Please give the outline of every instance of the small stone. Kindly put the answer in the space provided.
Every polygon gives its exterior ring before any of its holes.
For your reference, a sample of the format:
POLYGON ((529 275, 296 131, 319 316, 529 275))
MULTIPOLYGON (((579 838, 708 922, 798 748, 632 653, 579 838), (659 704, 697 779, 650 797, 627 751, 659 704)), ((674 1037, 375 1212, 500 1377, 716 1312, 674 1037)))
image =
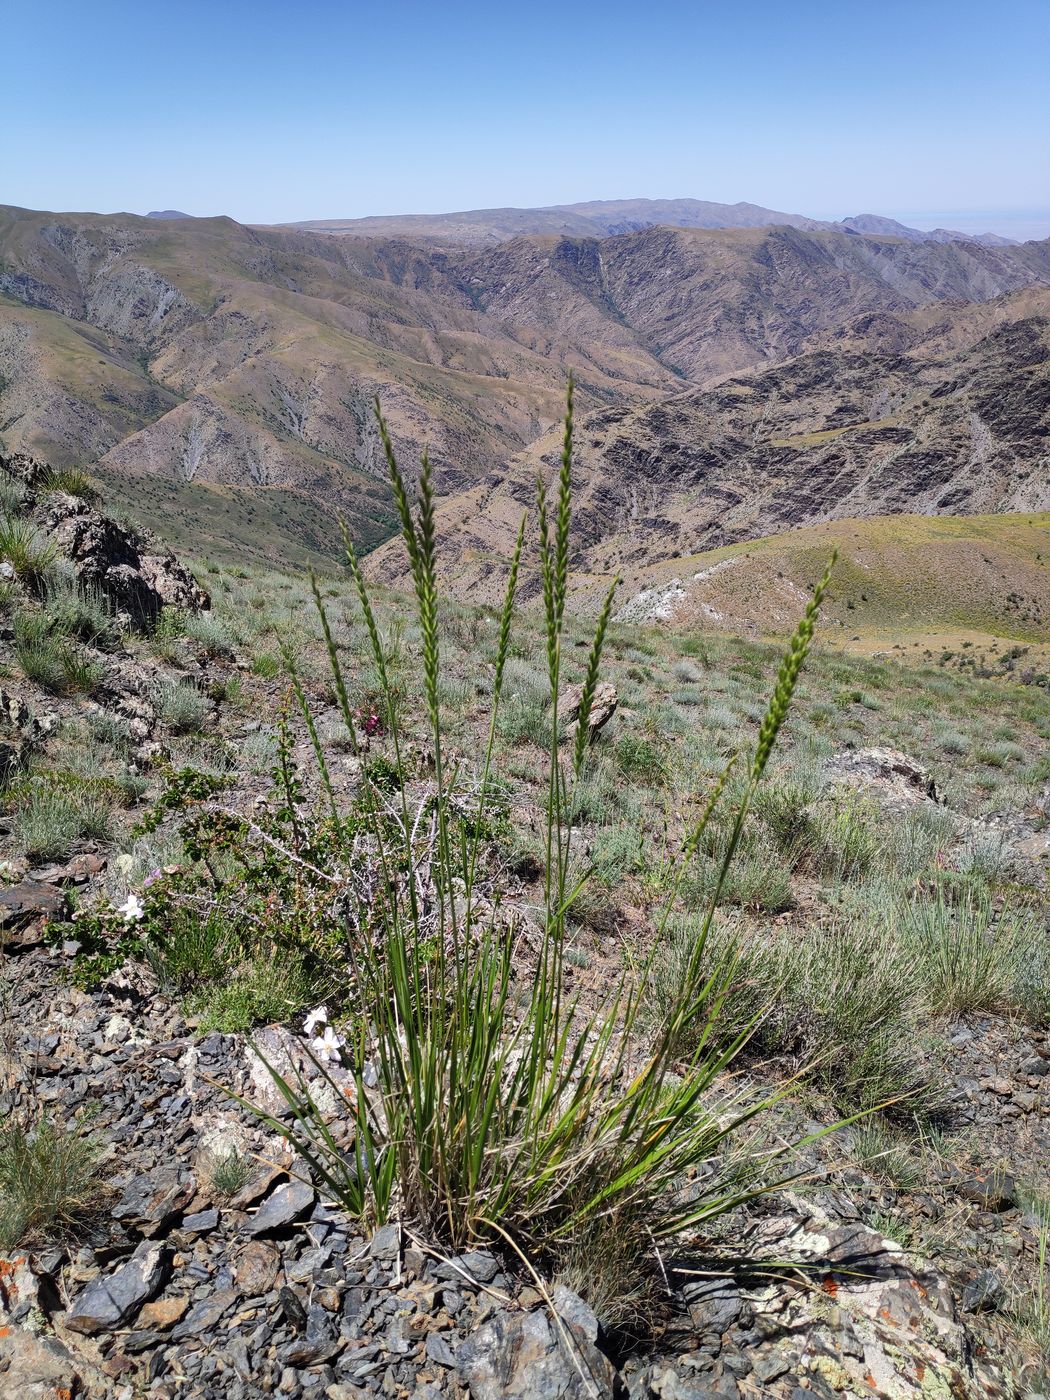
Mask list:
POLYGON ((251 1297, 263 1296, 271 1290, 280 1269, 280 1256, 274 1247, 260 1241, 251 1241, 241 1251, 234 1267, 235 1282, 242 1294, 251 1297))
POLYGON ((449 1282, 486 1284, 491 1282, 499 1271, 498 1262, 488 1250, 470 1250, 447 1261, 438 1262, 433 1269, 433 1274, 436 1279, 449 1282))
POLYGON ((236 1300, 238 1295, 232 1288, 214 1293, 195 1304, 183 1321, 176 1327, 172 1335, 175 1340, 179 1340, 197 1335, 214 1327, 236 1300))
POLYGON ((425 1351, 427 1358, 448 1369, 455 1368, 455 1358, 448 1344, 440 1333, 432 1331, 427 1334, 425 1345, 425 1351))
POLYGON ((962 1305, 964 1311, 973 1313, 998 1311, 1006 1297, 1006 1288, 1000 1276, 994 1270, 984 1270, 976 1276, 963 1292, 962 1305))
POLYGON ((212 1208, 186 1215, 182 1220, 181 1227, 184 1231, 201 1234, 209 1232, 217 1227, 219 1218, 219 1213, 217 1209, 212 1208))
POLYGON ((315 1196, 314 1189, 302 1181, 291 1181, 279 1186, 263 1203, 247 1227, 247 1233, 254 1236, 280 1229, 291 1224, 312 1206, 315 1196))
POLYGON ((185 1314, 189 1305, 189 1299, 185 1295, 158 1299, 145 1305, 138 1314, 137 1323, 139 1327, 161 1330, 166 1330, 176 1324, 185 1314))
POLYGON ((400 1255, 401 1236, 400 1227, 396 1224, 388 1224, 377 1230, 370 1243, 369 1252, 371 1258, 386 1262, 396 1261, 400 1255))

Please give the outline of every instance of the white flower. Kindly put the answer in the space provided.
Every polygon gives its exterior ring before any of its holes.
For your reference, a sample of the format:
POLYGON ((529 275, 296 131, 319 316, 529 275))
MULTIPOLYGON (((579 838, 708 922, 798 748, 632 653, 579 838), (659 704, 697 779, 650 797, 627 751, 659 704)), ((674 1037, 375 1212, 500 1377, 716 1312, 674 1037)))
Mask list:
POLYGON ((139 897, 132 892, 127 898, 123 905, 119 906, 117 910, 123 917, 125 924, 129 924, 139 921, 144 915, 144 906, 139 897))
POLYGON ((315 1056, 323 1062, 340 1062, 340 1051, 345 1043, 344 1037, 338 1035, 331 1026, 326 1026, 323 1035, 313 1040, 310 1047, 315 1056))
POLYGON ((322 1005, 315 1008, 308 1013, 303 1024, 303 1030, 306 1035, 310 1035, 320 1026, 327 1025, 329 1020, 327 1007, 322 1005))

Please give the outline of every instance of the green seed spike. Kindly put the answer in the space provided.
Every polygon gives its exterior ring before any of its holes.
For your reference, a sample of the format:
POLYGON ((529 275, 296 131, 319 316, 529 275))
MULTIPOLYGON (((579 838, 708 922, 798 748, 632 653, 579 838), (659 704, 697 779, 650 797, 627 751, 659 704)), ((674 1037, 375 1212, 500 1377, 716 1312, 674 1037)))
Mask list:
POLYGON ((617 576, 608 590, 598 621, 590 650, 587 670, 583 686, 578 714, 573 769, 574 777, 578 779, 582 770, 589 740, 589 718, 599 677, 602 652, 614 597, 620 582, 617 576))
POLYGON ((762 723, 757 746, 751 769, 751 779, 753 783, 761 778, 788 710, 801 669, 810 648, 816 623, 838 554, 836 549, 806 608, 781 664, 773 697, 762 723))

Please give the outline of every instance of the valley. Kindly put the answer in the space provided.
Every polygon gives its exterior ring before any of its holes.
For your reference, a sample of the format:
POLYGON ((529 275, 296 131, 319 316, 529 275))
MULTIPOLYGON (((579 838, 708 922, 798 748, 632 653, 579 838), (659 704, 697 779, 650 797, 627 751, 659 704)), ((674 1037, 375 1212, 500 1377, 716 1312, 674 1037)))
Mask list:
MULTIPOLYGON (((371 403, 379 394, 399 456, 411 471, 426 446, 439 490, 464 528, 451 539, 452 574, 472 580, 506 550, 505 500, 513 503, 550 454, 567 371, 574 373, 584 424, 578 460, 585 569, 597 573, 774 532, 832 515, 1045 509, 1050 242, 1005 245, 874 234, 745 206, 659 207, 653 213, 711 223, 734 216, 752 222, 740 228, 646 225, 637 208, 578 213, 570 232, 533 231, 536 220, 502 221, 497 238, 432 241, 412 227, 258 228, 218 219, 46 214, 8 208, 0 212, 0 445, 99 472, 116 496, 154 521, 159 502, 175 499, 194 529, 229 500, 256 503, 240 514, 235 547, 301 561, 339 553, 322 520, 338 510, 366 551, 392 534, 393 521, 371 403)), ((397 573, 381 552, 376 572, 397 573)))

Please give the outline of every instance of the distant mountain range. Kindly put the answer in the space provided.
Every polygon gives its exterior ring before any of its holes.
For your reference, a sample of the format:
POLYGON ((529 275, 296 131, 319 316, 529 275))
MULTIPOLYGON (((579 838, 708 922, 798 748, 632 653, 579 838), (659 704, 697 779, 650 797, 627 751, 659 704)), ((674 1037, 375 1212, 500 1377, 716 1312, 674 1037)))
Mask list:
POLYGON ((346 220, 326 219, 301 222, 290 226, 333 234, 408 238, 443 244, 482 246, 526 235, 582 236, 603 238, 659 226, 709 229, 784 226, 810 230, 840 230, 850 233, 935 242, 963 241, 1003 247, 1015 241, 993 233, 972 235, 945 229, 922 231, 878 215, 862 214, 831 223, 747 203, 727 204, 684 198, 669 200, 640 199, 587 202, 530 209, 501 208, 432 215, 376 216, 346 220))
MULTIPOLYGON (((1046 493, 1050 240, 1011 246, 890 236, 809 221, 763 223, 772 212, 730 205, 743 228, 646 226, 609 235, 550 231, 440 245, 426 237, 323 234, 309 229, 247 227, 228 219, 53 214, 0 206, 0 446, 94 469, 190 536, 221 496, 229 518, 257 523, 259 552, 336 549, 331 517, 337 507, 366 547, 390 535, 393 519, 371 405, 378 393, 407 469, 427 444, 441 490, 482 521, 544 462, 544 435, 559 416, 568 369, 578 379, 582 520, 593 547, 616 551, 626 521, 660 519, 643 546, 633 534, 622 549, 658 554, 834 514, 845 495, 857 511, 1036 508, 1046 493), (797 520, 782 511, 777 493, 808 503, 797 520), (877 476, 887 452, 895 465, 892 480, 877 476)), ((581 205, 573 220, 625 221, 640 213, 636 205, 581 205)), ((466 528, 452 548, 469 554, 466 528)))

